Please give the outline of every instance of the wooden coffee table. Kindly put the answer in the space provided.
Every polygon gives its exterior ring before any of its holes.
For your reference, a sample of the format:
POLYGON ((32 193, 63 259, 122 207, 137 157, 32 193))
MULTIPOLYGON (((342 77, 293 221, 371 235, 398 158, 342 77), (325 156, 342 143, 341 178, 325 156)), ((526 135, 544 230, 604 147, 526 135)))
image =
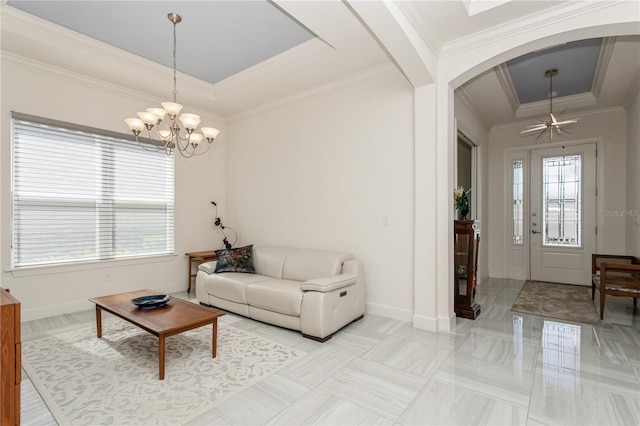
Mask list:
POLYGON ((210 324, 212 324, 212 357, 216 358, 217 346, 217 318, 226 314, 223 312, 176 298, 173 298, 164 306, 153 309, 142 309, 131 303, 134 298, 147 295, 161 294, 161 292, 146 289, 137 291, 106 296, 88 299, 96 305, 97 338, 102 338, 102 321, 101 314, 103 310, 121 318, 143 329, 159 338, 159 379, 164 381, 165 363, 165 338, 174 335, 210 324))

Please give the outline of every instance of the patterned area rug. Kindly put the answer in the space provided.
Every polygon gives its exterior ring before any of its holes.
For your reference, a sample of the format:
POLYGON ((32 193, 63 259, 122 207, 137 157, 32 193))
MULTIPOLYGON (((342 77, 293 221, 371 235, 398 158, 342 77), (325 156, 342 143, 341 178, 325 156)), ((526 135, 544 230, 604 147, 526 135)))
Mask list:
POLYGON ((236 328, 219 323, 217 357, 211 359, 211 325, 166 338, 165 381, 158 380, 158 338, 120 319, 103 322, 103 337, 98 340, 94 326, 87 326, 80 329, 23 343, 23 367, 59 424, 183 424, 195 418, 221 402, 275 373, 306 354, 236 328))
POLYGON ((550 283, 535 281, 526 281, 511 310, 529 314, 587 324, 601 324, 591 299, 590 288, 582 286, 550 283))

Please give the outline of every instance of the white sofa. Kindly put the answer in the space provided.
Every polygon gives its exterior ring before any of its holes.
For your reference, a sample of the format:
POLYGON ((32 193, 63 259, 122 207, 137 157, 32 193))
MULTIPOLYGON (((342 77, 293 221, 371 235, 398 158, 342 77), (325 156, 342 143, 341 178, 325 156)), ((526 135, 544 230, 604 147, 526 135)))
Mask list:
POLYGON ((362 318, 365 310, 365 277, 363 264, 352 255, 343 253, 267 246, 254 246, 252 257, 256 273, 224 272, 215 274, 215 261, 201 264, 196 277, 196 296, 201 304, 212 306, 264 322, 287 328, 301 331, 304 336, 315 340, 326 341, 335 332, 351 322, 362 318))

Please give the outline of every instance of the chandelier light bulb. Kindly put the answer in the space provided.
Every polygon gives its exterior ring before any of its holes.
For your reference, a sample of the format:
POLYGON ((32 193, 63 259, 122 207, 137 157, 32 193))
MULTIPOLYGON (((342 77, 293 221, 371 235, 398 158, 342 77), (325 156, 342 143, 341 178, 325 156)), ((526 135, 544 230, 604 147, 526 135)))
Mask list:
POLYGON ((191 133, 189 137, 189 143, 190 143, 194 146, 196 146, 202 141, 203 137, 204 136, 198 133, 191 133))
POLYGON ((210 127, 202 127, 201 130, 204 136, 207 140, 208 142, 212 142, 218 135, 220 132, 220 130, 210 127))
POLYGON ((146 126, 150 126, 152 127, 156 124, 157 120, 157 116, 155 114, 148 112, 144 111, 146 112, 138 112, 137 114, 138 116, 143 122, 146 126))
POLYGON ((138 118, 126 118, 125 121, 131 131, 135 133, 137 132, 139 134, 144 128, 145 127, 143 121, 138 118))
POLYGON ((170 119, 175 119, 180 112, 182 110, 183 106, 177 103, 171 102, 163 102, 161 104, 164 109, 169 116, 170 119))
POLYGON ((163 142, 167 142, 171 140, 171 130, 167 129, 163 129, 165 130, 159 130, 158 133, 163 142))
POLYGON ((199 115, 188 113, 184 113, 180 116, 180 120, 186 130, 190 133, 195 130, 200 123, 201 122, 200 117, 199 115))
POLYGON ((148 108, 146 111, 155 115, 156 115, 157 119, 156 125, 157 124, 159 124, 164 118, 166 114, 166 111, 162 108, 148 108))

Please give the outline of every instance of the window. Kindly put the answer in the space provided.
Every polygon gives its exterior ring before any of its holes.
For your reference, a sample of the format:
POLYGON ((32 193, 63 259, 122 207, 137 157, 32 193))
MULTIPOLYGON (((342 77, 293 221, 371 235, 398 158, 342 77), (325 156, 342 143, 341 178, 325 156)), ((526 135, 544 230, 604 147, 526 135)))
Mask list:
POLYGON ((13 112, 12 191, 12 264, 15 268, 44 265, 58 265, 71 263, 174 253, 173 227, 174 215, 174 159, 164 153, 143 149, 124 135, 20 114, 13 112))
POLYGON ((582 155, 577 154, 564 156, 543 158, 543 169, 543 245, 550 246, 581 247, 581 217, 582 199, 581 195, 582 155))
POLYGON ((512 221, 513 225, 512 230, 512 244, 517 245, 524 245, 523 234, 524 213, 523 209, 524 205, 524 198, 523 160, 522 159, 512 160, 512 203, 513 207, 512 216, 512 221))

